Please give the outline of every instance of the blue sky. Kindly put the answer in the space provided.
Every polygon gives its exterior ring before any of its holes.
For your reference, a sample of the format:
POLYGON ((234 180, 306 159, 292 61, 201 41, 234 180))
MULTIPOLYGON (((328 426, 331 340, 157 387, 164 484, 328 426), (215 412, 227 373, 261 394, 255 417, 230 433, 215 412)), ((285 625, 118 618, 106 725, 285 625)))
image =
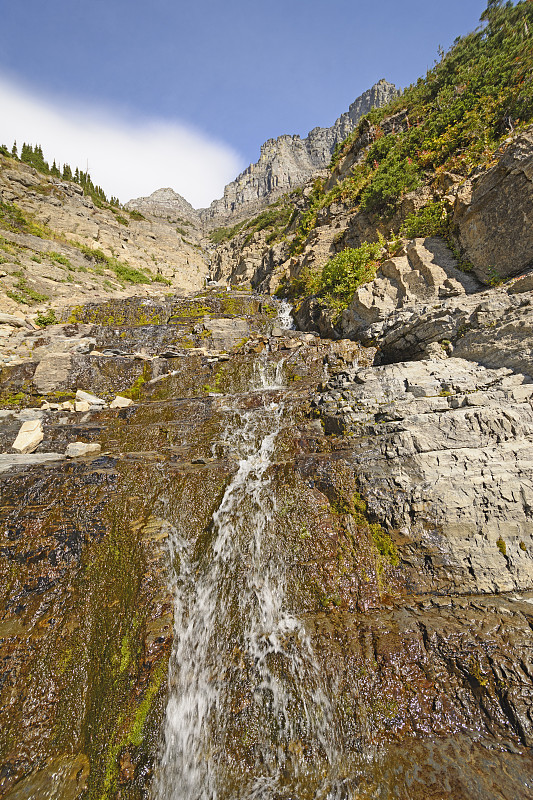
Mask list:
POLYGON ((147 193, 168 184, 197 204, 207 204, 239 170, 258 157, 262 141, 286 132, 305 135, 315 125, 330 125, 361 92, 383 77, 403 87, 416 80, 436 59, 438 45, 447 49, 456 37, 476 27, 486 0, 375 0, 371 3, 358 0, 271 0, 268 4, 239 0, 182 2, 178 0, 27 0, 16 2, 0 1, 0 141, 10 144, 13 136, 42 143, 46 153, 61 160, 89 161, 91 171, 108 192, 121 196, 147 193), (134 146, 121 148, 119 139, 133 131, 136 147, 154 149, 136 190, 132 164, 134 146), (76 125, 84 126, 84 119, 93 126, 76 151, 76 125), (118 150, 102 164, 105 140, 118 150), (55 117, 55 127, 46 122, 46 110, 55 117), (71 125, 61 133, 61 119, 71 125))

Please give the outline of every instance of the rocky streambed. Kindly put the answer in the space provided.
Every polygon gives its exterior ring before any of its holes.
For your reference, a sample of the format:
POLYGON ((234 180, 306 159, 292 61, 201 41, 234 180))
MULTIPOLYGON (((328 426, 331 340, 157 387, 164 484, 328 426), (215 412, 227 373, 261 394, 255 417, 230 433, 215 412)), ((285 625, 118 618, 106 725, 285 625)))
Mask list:
POLYGON ((526 304, 505 299, 505 313, 491 320, 464 298, 469 328, 438 349, 425 347, 390 364, 375 347, 280 327, 277 303, 266 296, 213 292, 188 298, 134 299, 91 304, 70 311, 62 324, 37 331, 7 325, 2 341, 0 588, 0 797, 10 798, 298 798, 506 800, 533 797, 532 716, 533 533, 532 384, 521 354, 507 366, 472 355, 488 349, 488 324, 504 325, 509 353, 526 304), (33 452, 15 453, 12 447, 23 421, 39 420, 44 436, 33 452), (67 459, 67 447, 77 442, 100 445, 99 451, 67 459), (76 411, 76 391, 90 392, 102 401, 76 411), (133 403, 110 407, 117 394, 133 403))

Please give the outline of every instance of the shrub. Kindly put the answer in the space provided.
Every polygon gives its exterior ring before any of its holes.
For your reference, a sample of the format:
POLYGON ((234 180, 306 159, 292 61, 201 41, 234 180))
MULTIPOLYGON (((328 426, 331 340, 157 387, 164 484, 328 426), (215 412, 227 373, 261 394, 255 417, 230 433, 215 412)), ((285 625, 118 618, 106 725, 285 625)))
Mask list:
POLYGON ((420 172, 417 166, 410 157, 403 158, 393 149, 386 157, 382 163, 378 165, 369 185, 363 191, 361 196, 360 209, 368 211, 391 211, 397 201, 403 194, 416 188, 420 183, 420 172))
POLYGON ((48 309, 47 313, 42 312, 38 312, 35 319, 35 323, 40 327, 45 327, 49 325, 56 324, 59 322, 53 309, 48 309))
POLYGON ((52 261, 67 267, 67 268, 72 269, 72 265, 68 258, 59 253, 54 251, 51 251, 47 253, 48 258, 52 261))
POLYGON ((449 234, 449 219, 447 207, 443 201, 429 203, 418 211, 408 216, 405 221, 400 230, 401 236, 410 239, 418 237, 440 236, 445 237, 449 234))
POLYGON ((356 289, 361 285, 373 279, 385 244, 384 240, 381 236, 377 243, 365 242, 358 248, 347 248, 336 255, 324 266, 321 273, 319 294, 332 300, 339 301, 344 306, 349 303, 356 289))

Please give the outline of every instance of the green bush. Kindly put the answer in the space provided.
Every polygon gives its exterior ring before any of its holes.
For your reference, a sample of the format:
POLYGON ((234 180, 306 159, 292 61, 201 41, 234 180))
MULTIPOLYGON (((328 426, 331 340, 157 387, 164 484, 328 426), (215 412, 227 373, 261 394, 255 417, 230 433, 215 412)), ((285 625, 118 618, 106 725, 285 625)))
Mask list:
POLYGON ((130 210, 132 211, 128 211, 130 218, 137 221, 141 221, 146 219, 146 218, 142 213, 137 210, 130 210))
POLYGON ((384 248, 384 241, 382 237, 378 242, 364 242, 359 248, 347 248, 336 255, 323 267, 320 279, 319 295, 338 302, 345 306, 349 303, 356 289, 363 284, 374 279, 379 260, 384 248))
POLYGON ((45 327, 49 325, 56 324, 59 322, 53 309, 48 309, 47 313, 42 312, 38 312, 35 319, 35 323, 40 327, 45 327))
POLYGON ((49 251, 47 254, 48 258, 52 261, 67 267, 67 268, 72 269, 72 265, 68 258, 57 252, 53 251, 49 251))
POLYGON ((404 194, 416 188, 420 183, 421 178, 419 169, 410 157, 402 158, 396 150, 392 149, 381 164, 375 163, 376 169, 369 185, 362 191, 360 206, 362 210, 377 212, 378 211, 384 212, 392 210, 399 198, 404 194))
POLYGON ((439 236, 446 237, 449 233, 449 219, 447 207, 443 201, 430 203, 418 211, 408 216, 405 221, 400 230, 401 236, 410 239, 421 237, 439 236))

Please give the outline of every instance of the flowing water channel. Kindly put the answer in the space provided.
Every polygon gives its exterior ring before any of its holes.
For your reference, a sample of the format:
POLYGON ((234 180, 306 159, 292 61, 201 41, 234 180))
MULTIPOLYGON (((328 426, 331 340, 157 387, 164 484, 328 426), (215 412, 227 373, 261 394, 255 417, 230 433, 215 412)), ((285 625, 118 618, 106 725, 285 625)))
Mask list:
POLYGON ((193 800, 332 797, 329 777, 335 762, 337 747, 332 705, 322 686, 321 675, 309 637, 301 620, 288 610, 286 591, 288 575, 272 525, 277 501, 271 487, 278 435, 289 422, 287 409, 275 400, 282 385, 283 362, 256 361, 250 391, 260 394, 261 403, 247 411, 232 411, 231 396, 226 398, 229 420, 224 439, 238 459, 238 468, 226 489, 204 541, 191 541, 186 530, 174 529, 171 546, 175 604, 175 637, 170 669, 170 694, 166 714, 163 751, 154 791, 155 800, 193 800))

